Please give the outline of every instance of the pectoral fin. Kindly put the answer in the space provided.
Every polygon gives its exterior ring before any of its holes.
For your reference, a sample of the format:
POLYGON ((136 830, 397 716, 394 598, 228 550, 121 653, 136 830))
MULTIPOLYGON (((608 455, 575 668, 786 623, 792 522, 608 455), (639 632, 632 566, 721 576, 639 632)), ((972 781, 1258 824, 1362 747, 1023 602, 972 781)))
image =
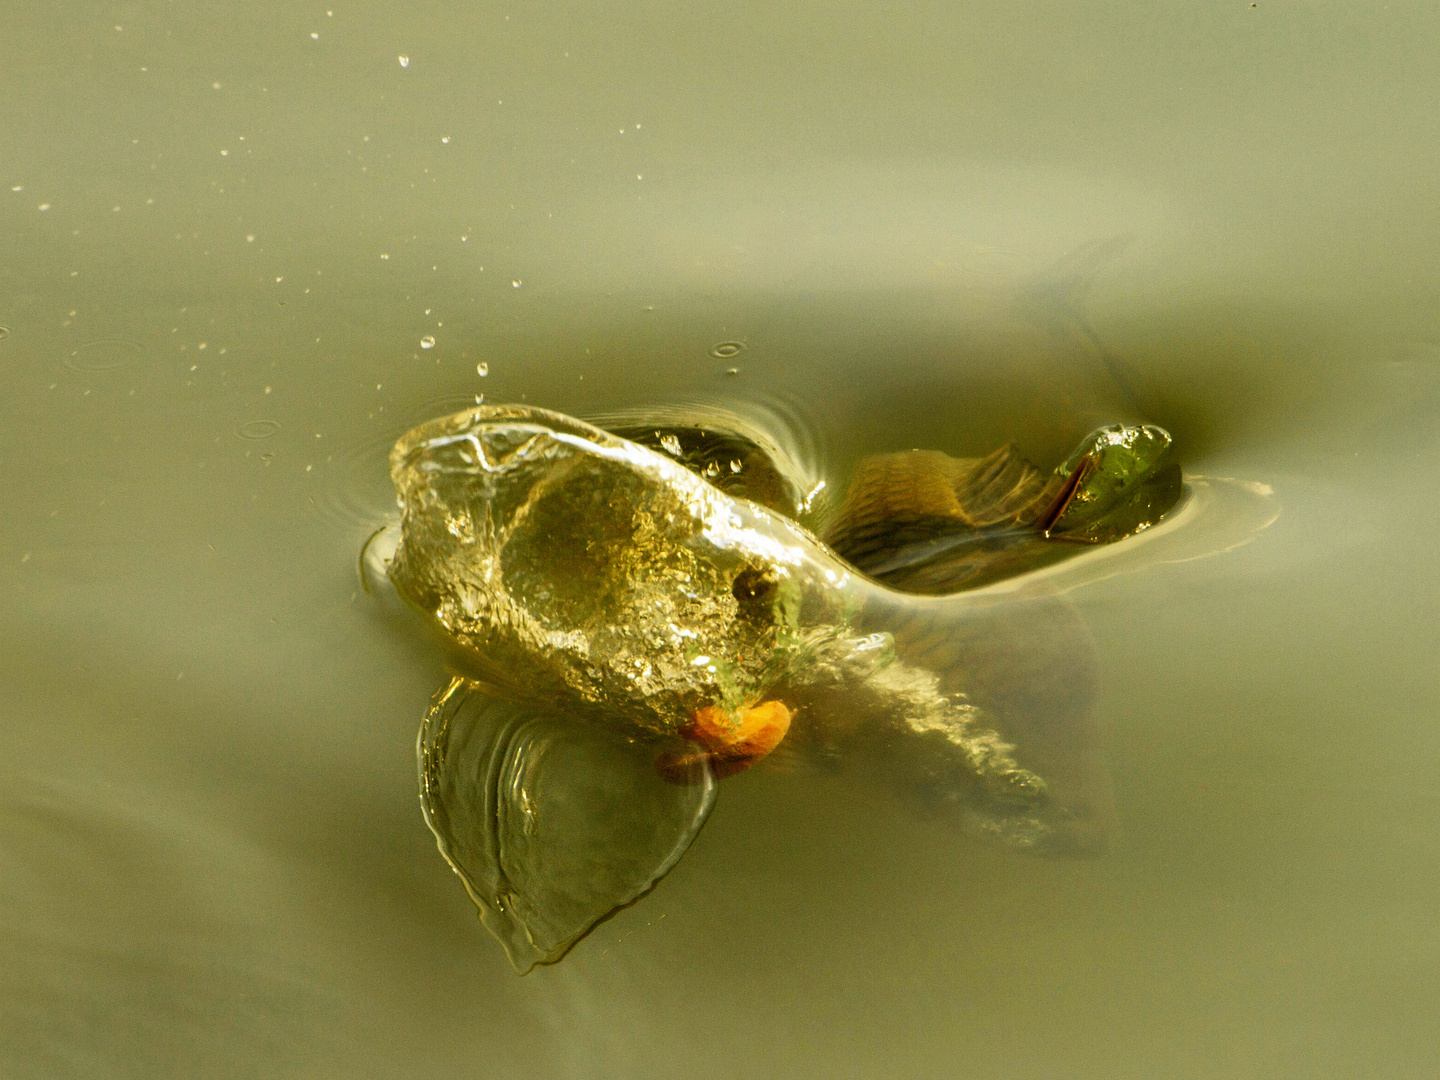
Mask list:
POLYGON ((536 965, 556 962, 603 918, 642 897, 675 865, 703 826, 715 799, 714 773, 705 761, 695 762, 687 785, 666 784, 655 772, 656 743, 636 742, 601 726, 545 713, 489 695, 475 683, 458 677, 437 695, 420 731, 417 748, 423 811, 443 855, 462 879, 486 927, 500 940, 516 970, 523 974, 536 965))

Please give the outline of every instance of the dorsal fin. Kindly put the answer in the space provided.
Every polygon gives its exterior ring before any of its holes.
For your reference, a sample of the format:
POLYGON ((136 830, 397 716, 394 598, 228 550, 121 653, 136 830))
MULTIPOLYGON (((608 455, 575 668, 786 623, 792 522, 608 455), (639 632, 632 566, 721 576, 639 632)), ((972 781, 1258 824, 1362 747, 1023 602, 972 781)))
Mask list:
POLYGON ((899 589, 933 594, 954 591, 994 577, 986 567, 1012 564, 1015 545, 1034 533, 1033 523, 1053 501, 1060 481, 1028 463, 1011 443, 980 459, 958 459, 937 451, 913 451, 880 455, 861 461, 825 539, 837 553, 863 571, 899 589))

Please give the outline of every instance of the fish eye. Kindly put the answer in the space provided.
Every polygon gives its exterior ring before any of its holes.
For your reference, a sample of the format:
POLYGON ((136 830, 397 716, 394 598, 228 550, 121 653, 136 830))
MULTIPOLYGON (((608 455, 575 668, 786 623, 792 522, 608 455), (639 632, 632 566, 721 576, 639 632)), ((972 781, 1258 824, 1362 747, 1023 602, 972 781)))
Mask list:
POLYGON ((738 573, 732 583, 732 594, 741 605, 769 603, 774 597, 779 583, 779 576, 774 568, 764 568, 748 567, 738 573))

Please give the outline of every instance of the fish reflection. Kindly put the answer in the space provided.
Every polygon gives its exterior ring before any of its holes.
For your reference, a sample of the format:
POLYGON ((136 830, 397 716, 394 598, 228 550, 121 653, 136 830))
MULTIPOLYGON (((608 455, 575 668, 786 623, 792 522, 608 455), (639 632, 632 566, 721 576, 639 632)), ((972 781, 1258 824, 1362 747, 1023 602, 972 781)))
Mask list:
POLYGON ((905 791, 1006 845, 1047 854, 1090 855, 1103 847, 1113 817, 1108 779, 1095 730, 1093 646, 1065 601, 1032 588, 999 595, 945 595, 1153 525, 1181 493, 1166 433, 1142 425, 1100 429, 1048 477, 1008 448, 972 462, 932 455, 895 455, 861 466, 823 542, 791 516, 803 512, 802 483, 749 432, 677 424, 607 431, 559 414, 522 406, 483 406, 422 425, 398 441, 390 461, 404 516, 386 572, 396 591, 441 634, 460 673, 436 698, 418 740, 425 820, 518 971, 557 960, 599 920, 643 895, 673 866, 705 822, 720 777, 745 769, 782 745, 805 760, 867 763, 905 791))

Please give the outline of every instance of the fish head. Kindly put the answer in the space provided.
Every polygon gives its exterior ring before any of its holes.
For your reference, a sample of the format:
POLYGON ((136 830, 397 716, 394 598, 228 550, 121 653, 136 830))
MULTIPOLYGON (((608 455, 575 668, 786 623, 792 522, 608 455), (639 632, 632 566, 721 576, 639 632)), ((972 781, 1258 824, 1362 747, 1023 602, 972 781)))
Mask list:
POLYGON ((401 539, 389 572, 397 590, 456 646, 471 676, 517 697, 666 734, 680 731, 701 710, 714 707, 735 716, 763 701, 814 626, 833 623, 850 576, 845 566, 794 521, 755 503, 727 495, 666 455, 566 416, 525 406, 482 406, 422 425, 399 440, 390 458, 402 514, 401 539))

